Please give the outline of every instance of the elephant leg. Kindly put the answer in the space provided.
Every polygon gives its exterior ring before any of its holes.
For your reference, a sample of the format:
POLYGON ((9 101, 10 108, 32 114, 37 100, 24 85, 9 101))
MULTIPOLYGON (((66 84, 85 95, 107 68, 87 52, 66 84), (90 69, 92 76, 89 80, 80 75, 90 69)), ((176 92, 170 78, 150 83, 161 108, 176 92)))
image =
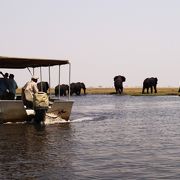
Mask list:
POLYGON ((121 87, 121 93, 123 93, 123 87, 121 87))
POLYGON ((157 89, 155 85, 154 88, 154 92, 157 93, 157 89))
POLYGON ((116 94, 119 94, 119 89, 118 88, 114 88, 116 89, 116 94))
POLYGON ((149 94, 149 87, 147 87, 147 94, 149 94))
POLYGON ((70 91, 70 95, 72 96, 75 92, 72 88, 70 91))
POLYGON ((120 87, 119 92, 119 94, 122 94, 122 89, 120 87))
POLYGON ((121 89, 119 87, 117 90, 117 94, 121 94, 121 89))
POLYGON ((151 88, 151 95, 153 92, 153 87, 151 85, 150 90, 151 88))
POLYGON ((144 95, 145 87, 143 87, 142 91, 142 95, 143 93, 144 95))
POLYGON ((60 96, 63 96, 64 91, 61 87, 60 92, 60 96))
POLYGON ((80 95, 80 92, 78 91, 76 91, 76 95, 80 95))

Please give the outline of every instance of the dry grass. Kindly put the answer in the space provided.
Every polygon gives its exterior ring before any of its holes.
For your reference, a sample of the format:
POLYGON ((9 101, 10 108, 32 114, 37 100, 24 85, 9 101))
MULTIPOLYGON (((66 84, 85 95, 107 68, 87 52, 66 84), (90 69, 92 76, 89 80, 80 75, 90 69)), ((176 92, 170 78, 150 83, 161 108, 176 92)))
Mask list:
MULTIPOLYGON (((159 88, 157 89, 158 93, 156 94, 142 94, 142 88, 124 88, 124 93, 122 94, 126 95, 141 96, 143 95, 144 96, 150 95, 152 96, 165 95, 179 95, 178 91, 179 87, 175 87, 171 88, 159 88)), ((87 88, 86 91, 87 94, 115 94, 115 89, 113 88, 87 88)), ((21 89, 17 89, 17 94, 20 94, 21 93, 21 89)), ((51 91, 52 95, 54 93, 54 89, 52 87, 51 91)))
MULTIPOLYGON (((178 95, 178 89, 180 89, 175 87, 173 88, 159 88, 157 89, 158 93, 154 94, 142 94, 142 88, 124 88, 124 93, 122 94, 127 95, 139 96, 141 95, 145 96, 150 95, 157 95, 155 96, 160 95, 178 95)), ((115 89, 113 88, 87 88, 87 94, 115 94, 115 89)))
POLYGON ((87 88, 86 91, 87 94, 111 94, 115 93, 115 89, 113 88, 87 88))

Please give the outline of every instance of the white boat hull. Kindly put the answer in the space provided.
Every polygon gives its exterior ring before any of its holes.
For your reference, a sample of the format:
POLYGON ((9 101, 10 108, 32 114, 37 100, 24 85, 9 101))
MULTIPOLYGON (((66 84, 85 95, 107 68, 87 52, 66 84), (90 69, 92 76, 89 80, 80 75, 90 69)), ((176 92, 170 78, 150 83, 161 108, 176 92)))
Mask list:
MULTIPOLYGON (((10 122, 14 123, 17 122, 21 122, 31 120, 33 117, 34 119, 34 111, 32 110, 30 114, 28 109, 27 112, 23 104, 22 100, 0 100, 0 123, 5 123, 10 122)), ((48 109, 46 115, 46 116, 57 117, 61 118, 65 120, 69 120, 70 118, 71 111, 72 109, 73 101, 68 101, 70 100, 65 101, 59 100, 55 100, 52 104, 48 109)))
POLYGON ((70 118, 71 111, 72 109, 73 101, 68 100, 64 101, 60 100, 55 100, 52 105, 48 110, 46 114, 46 116, 57 117, 59 117, 65 120, 69 120, 70 118))
POLYGON ((22 101, 20 100, 0 100, 0 123, 13 122, 21 122, 26 120, 27 118, 28 117, 22 101))

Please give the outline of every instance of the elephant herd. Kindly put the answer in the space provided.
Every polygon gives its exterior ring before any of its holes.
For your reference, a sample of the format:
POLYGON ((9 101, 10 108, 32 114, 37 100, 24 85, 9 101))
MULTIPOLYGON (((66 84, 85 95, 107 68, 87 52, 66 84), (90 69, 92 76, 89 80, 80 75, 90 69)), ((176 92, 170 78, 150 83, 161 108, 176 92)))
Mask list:
MULTIPOLYGON (((154 93, 157 93, 157 85, 158 79, 156 77, 152 77, 150 78, 146 78, 143 82, 142 94, 146 93, 145 92, 145 89, 148 94, 149 92, 149 88, 152 94, 154 89, 154 93)), ((125 82, 126 78, 124 76, 118 75, 119 76, 115 76, 114 79, 114 85, 116 92, 116 94, 122 94, 123 90, 123 82, 125 82)), ((180 92, 180 89, 179 90, 180 92)))
MULTIPOLYGON (((55 96, 58 96, 60 93, 60 96, 67 96, 67 95, 69 92, 70 89, 70 95, 74 95, 73 94, 77 95, 81 95, 81 90, 83 90, 83 93, 85 96, 86 92, 86 87, 84 83, 82 82, 75 82, 77 83, 72 83, 71 82, 70 87, 69 89, 69 85, 65 84, 57 85, 55 88, 55 96)), ((43 82, 45 81, 41 82, 40 82, 37 84, 39 91, 42 91, 47 93, 48 88, 49 90, 49 86, 48 82, 43 82)))
MULTIPOLYGON (((84 83, 82 82, 77 82, 75 83, 71 83, 70 86, 66 84, 57 85, 55 88, 55 96, 58 96, 60 93, 60 96, 67 96, 65 95, 69 94, 69 89, 70 91, 70 95, 74 95, 73 94, 77 95, 81 95, 81 91, 82 89, 84 96, 86 93, 86 87, 84 83)), ((142 94, 146 93, 145 92, 149 93, 149 88, 151 93, 157 93, 157 84, 158 80, 156 77, 152 77, 150 78, 146 78, 143 82, 142 94)), ((127 81, 126 80, 126 78, 124 76, 118 75, 114 77, 114 85, 116 92, 116 94, 122 94, 123 92, 123 82, 127 81)), ((49 90, 49 86, 48 82, 39 82, 37 85, 39 90, 47 93, 48 88, 49 90)), ((180 93, 180 88, 179 91, 180 93)))
POLYGON ((84 94, 86 94, 86 87, 84 83, 82 82, 78 82, 76 83, 71 83, 70 85, 70 89, 69 86, 67 84, 57 85, 55 88, 55 95, 58 96, 59 94, 59 90, 60 92, 60 96, 66 96, 69 92, 69 88, 70 90, 70 95, 76 94, 77 95, 81 95, 81 89, 82 89, 84 94))

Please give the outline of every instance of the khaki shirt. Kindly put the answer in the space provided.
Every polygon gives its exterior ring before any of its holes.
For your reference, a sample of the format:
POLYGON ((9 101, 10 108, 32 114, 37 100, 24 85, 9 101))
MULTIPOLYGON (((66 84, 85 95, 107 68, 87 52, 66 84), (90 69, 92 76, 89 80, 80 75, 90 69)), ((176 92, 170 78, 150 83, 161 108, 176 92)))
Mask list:
POLYGON ((27 90, 31 92, 31 94, 34 94, 38 92, 37 83, 33 81, 29 81, 31 82, 27 82, 23 88, 25 90, 27 90))

